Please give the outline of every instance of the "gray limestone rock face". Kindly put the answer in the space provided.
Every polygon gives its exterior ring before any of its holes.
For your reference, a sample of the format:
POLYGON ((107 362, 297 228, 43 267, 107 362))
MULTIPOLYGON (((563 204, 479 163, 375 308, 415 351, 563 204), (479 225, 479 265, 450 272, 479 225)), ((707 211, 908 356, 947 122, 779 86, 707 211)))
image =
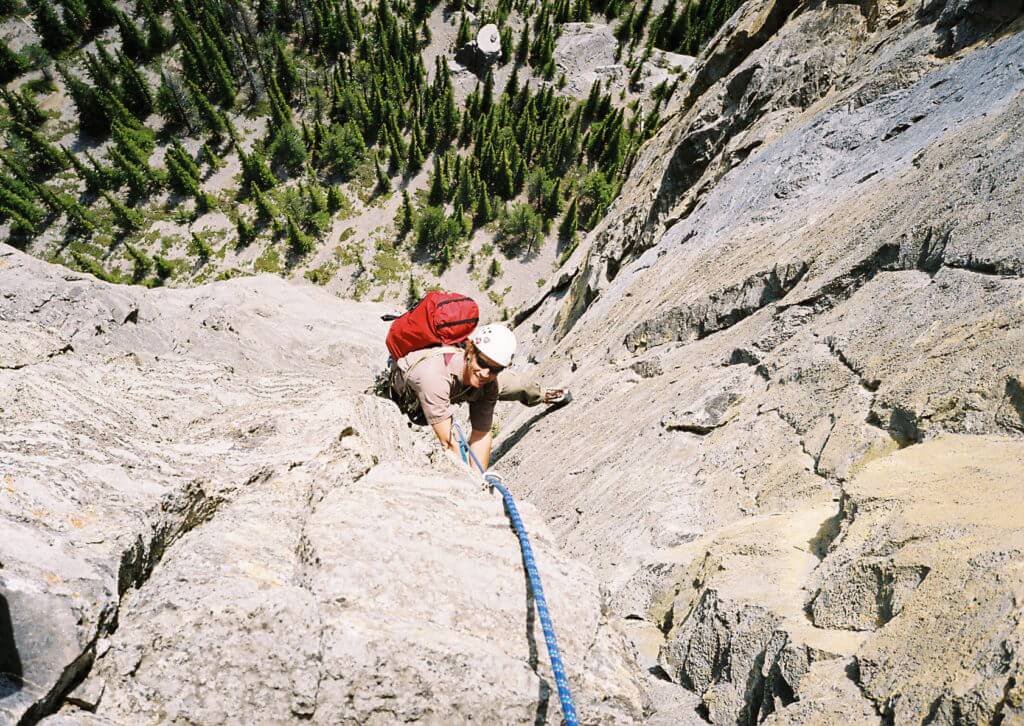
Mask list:
MULTIPOLYGON (((535 360, 541 384, 572 388, 572 405, 540 412, 501 405, 495 466, 522 501, 584 723, 1012 723, 1024 719, 1021 618, 1024 499, 1024 241, 1024 22, 1020 0, 866 0, 857 4, 748 0, 689 65, 672 97, 610 210, 517 317, 524 358, 535 360)), ((149 291, 103 285, 0 247, 0 635, 14 646, 1 649, 0 718, 73 724, 141 722, 559 722, 551 675, 515 543, 498 501, 438 455, 428 434, 410 430, 392 405, 364 394, 383 359, 381 306, 349 304, 265 276, 189 290, 149 291)), ((564 27, 555 56, 578 95, 599 75, 625 84, 609 27, 583 24, 564 27)))
MULTIPOLYGON (((116 287, 64 271, 0 246, 0 635, 3 639, 0 721, 65 723, 392 722, 559 722, 560 712, 541 628, 523 570, 519 547, 498 498, 442 456, 422 431, 412 431, 393 403, 365 393, 384 357, 382 306, 342 303, 312 287, 297 287, 271 277, 230 281, 188 291, 116 287)), ((533 508, 523 509, 579 710, 590 724, 638 721, 651 706, 630 644, 603 611, 605 596, 593 575, 560 553, 533 508)))
POLYGON ((702 714, 715 723, 996 723, 1020 717, 1019 570, 1015 564, 1024 504, 1007 490, 1022 478, 1022 245, 1024 144, 1024 23, 1018 3, 900 2, 812 5, 766 1, 745 3, 701 53, 612 208, 518 320, 535 333, 528 345, 544 377, 573 381, 574 409, 538 419, 508 410, 499 464, 546 514, 561 548, 591 564, 611 590, 612 613, 629 619, 644 649, 660 638, 658 666, 674 683, 699 694, 702 714))

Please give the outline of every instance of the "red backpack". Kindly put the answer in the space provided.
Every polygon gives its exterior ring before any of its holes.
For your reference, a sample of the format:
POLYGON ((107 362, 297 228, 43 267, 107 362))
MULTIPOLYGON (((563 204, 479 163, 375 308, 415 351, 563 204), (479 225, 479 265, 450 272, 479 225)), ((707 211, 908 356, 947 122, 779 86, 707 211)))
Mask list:
POLYGON ((397 360, 416 350, 443 345, 453 345, 465 341, 474 330, 479 320, 479 308, 471 298, 455 293, 435 291, 429 293, 412 309, 399 317, 383 316, 385 320, 393 320, 386 338, 386 344, 392 359, 397 360))

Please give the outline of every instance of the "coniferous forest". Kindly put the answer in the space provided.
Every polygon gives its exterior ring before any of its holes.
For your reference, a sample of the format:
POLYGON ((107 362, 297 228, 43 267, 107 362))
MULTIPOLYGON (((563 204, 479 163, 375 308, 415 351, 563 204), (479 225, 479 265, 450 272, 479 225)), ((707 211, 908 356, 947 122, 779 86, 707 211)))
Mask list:
POLYGON ((621 188, 643 142, 655 133, 694 56, 739 5, 738 0, 542 0, 454 0, 448 4, 425 0, 0 0, 2 43, 0 47, 0 222, 10 245, 118 284, 185 285, 261 272, 301 276, 346 296, 413 300, 433 286, 474 287, 506 314, 544 281, 604 215, 621 188), (573 60, 577 45, 598 44, 610 58, 598 70, 573 60), (499 30, 500 52, 487 54, 473 48, 479 29, 491 23, 499 30))

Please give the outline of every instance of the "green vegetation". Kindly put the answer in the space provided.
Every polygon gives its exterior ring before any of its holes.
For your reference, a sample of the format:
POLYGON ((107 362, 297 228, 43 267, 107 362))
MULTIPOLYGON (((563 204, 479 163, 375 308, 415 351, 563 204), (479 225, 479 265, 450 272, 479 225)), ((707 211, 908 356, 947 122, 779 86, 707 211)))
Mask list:
MULTIPOLYGON (((371 204, 395 208, 394 195, 402 194, 393 223, 399 237, 378 245, 370 278, 383 286, 410 279, 407 258, 411 248, 438 271, 462 260, 477 229, 496 230, 496 243, 508 257, 536 254, 555 230, 568 255, 581 232, 594 228, 618 193, 642 142, 654 132, 675 85, 656 87, 648 107, 620 106, 608 88, 596 83, 582 103, 561 94, 566 78, 555 78, 554 47, 565 22, 609 21, 636 76, 654 47, 693 54, 706 43, 738 5, 738 0, 670 1, 656 13, 650 0, 543 0, 538 3, 484 0, 472 21, 459 2, 447 5, 457 16, 459 39, 469 39, 483 22, 498 22, 509 77, 503 88, 495 82, 496 66, 486 69, 464 103, 457 103, 447 62, 440 55, 428 73, 421 52, 431 41, 426 21, 438 0, 312 0, 304 5, 288 0, 130 0, 127 7, 108 0, 26 0, 26 9, 13 0, 0 0, 7 10, 29 19, 38 40, 18 50, 0 42, 0 83, 8 84, 34 69, 42 76, 18 88, 0 88, 0 126, 6 139, 0 154, 0 222, 9 224, 9 242, 25 248, 41 237, 71 251, 37 250, 114 281, 156 284, 187 275, 190 265, 147 247, 147 229, 157 218, 189 224, 196 216, 219 208, 231 216, 233 243, 213 248, 203 235, 191 235, 187 253, 202 266, 225 258, 226 249, 265 245, 254 264, 256 271, 284 272, 277 244, 288 244, 288 265, 300 264, 328 239, 333 223, 371 204), (57 78, 77 113, 69 129, 46 104, 57 78), (237 188, 203 190, 214 172, 230 164, 239 170, 237 188), (70 247, 68 240, 97 240, 101 234, 110 242, 99 255, 70 247), (131 275, 109 271, 113 259, 131 275)), ((334 272, 324 266, 309 271, 318 283, 334 272)), ((503 274, 496 259, 486 273, 490 283, 503 274)))

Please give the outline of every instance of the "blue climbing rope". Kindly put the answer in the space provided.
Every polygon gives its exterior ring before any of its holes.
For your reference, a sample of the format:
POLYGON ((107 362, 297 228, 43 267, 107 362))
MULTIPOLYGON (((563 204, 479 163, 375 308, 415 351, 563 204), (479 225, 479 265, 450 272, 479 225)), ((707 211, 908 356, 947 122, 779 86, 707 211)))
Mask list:
POLYGON ((474 452, 470 449, 462 430, 453 418, 452 423, 459 439, 460 452, 464 463, 469 464, 469 457, 479 470, 487 484, 498 490, 503 499, 504 507, 518 538, 537 612, 539 616, 562 709, 565 726, 578 726, 578 719, 544 594, 539 573, 525 528, 512 496, 496 474, 486 472, 474 452))

